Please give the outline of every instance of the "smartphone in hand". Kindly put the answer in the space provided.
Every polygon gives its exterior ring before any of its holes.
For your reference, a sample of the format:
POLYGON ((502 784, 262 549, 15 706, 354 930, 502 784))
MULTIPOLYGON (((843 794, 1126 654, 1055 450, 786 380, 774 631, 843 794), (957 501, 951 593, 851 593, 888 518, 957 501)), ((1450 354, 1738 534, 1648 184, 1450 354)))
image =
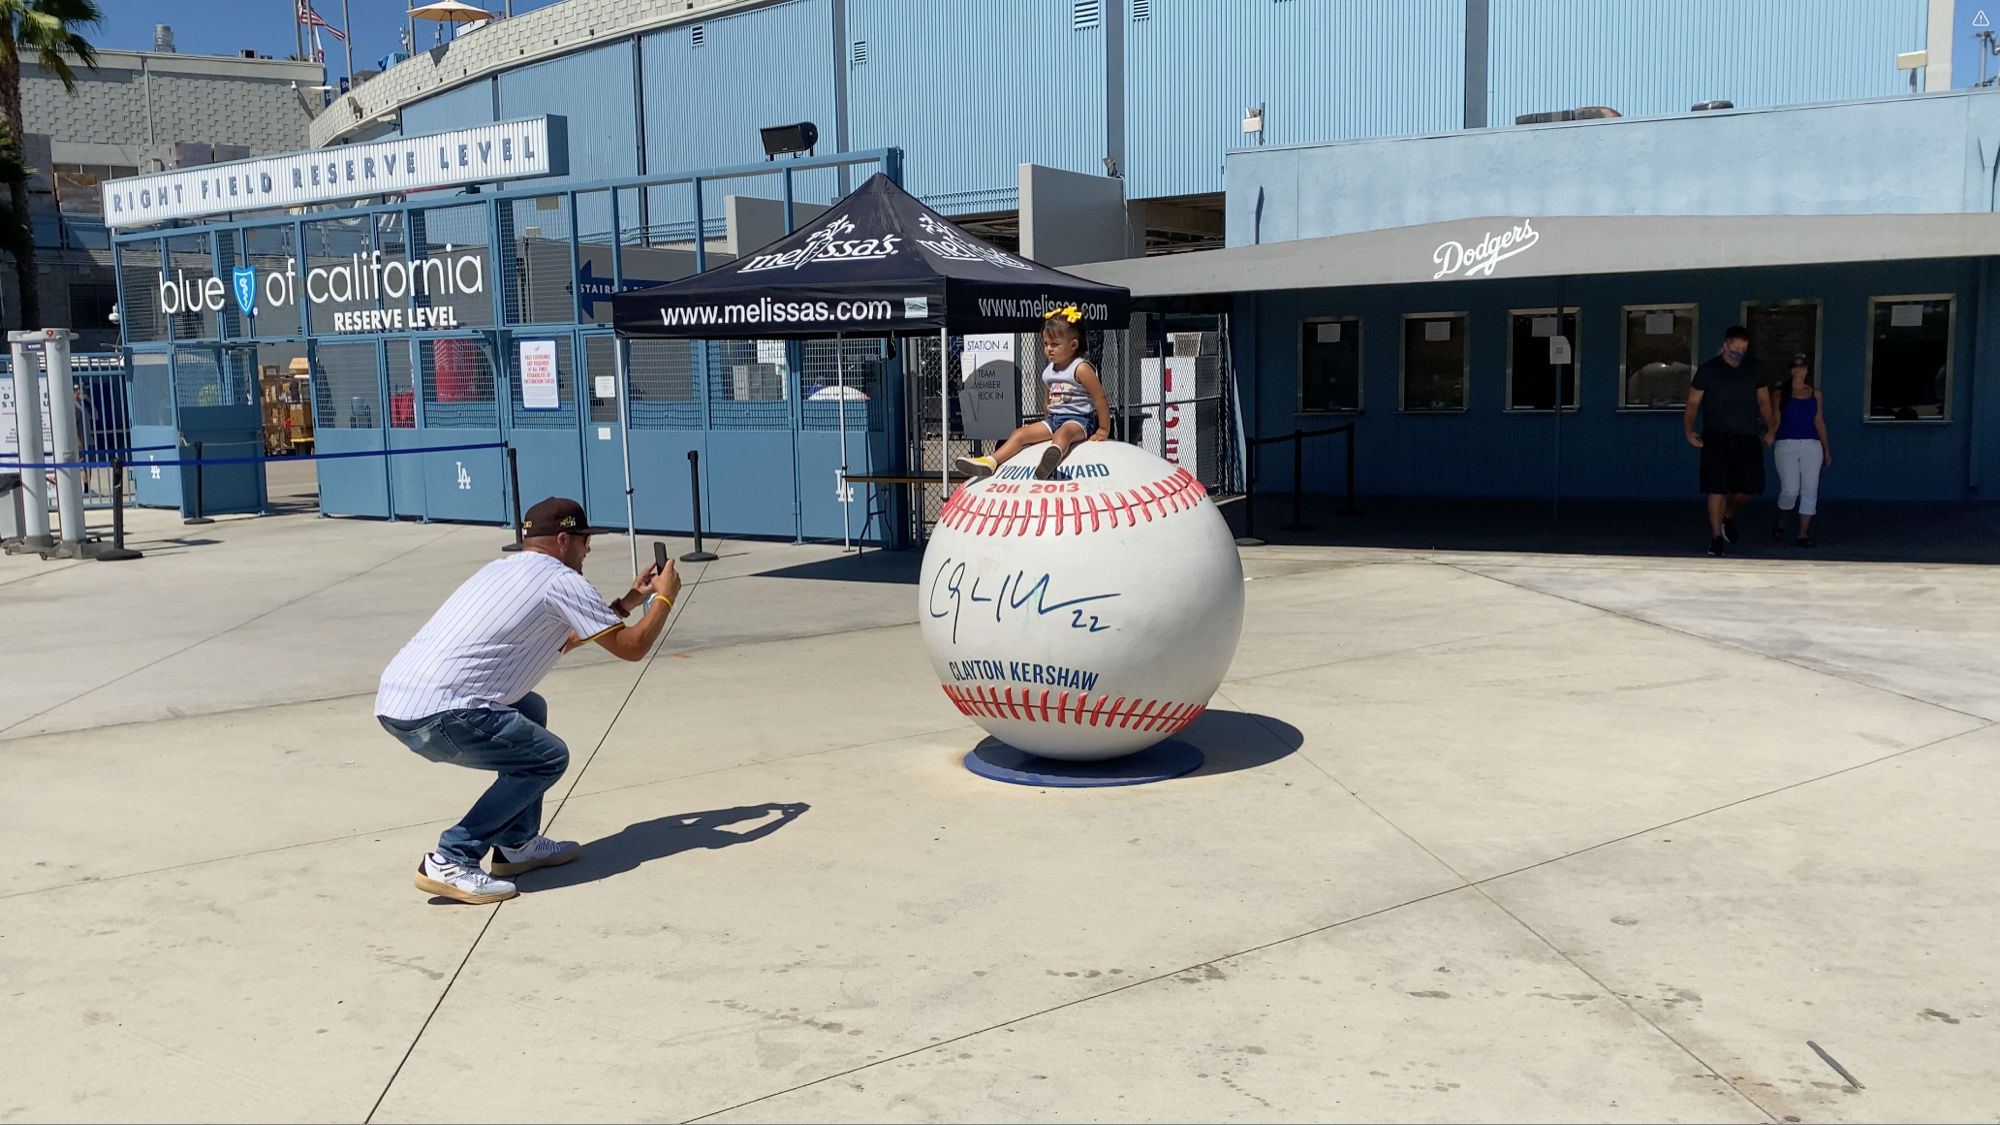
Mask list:
POLYGON ((654 555, 656 570, 663 573, 669 564, 667 549, 664 543, 655 540, 654 547, 654 555))

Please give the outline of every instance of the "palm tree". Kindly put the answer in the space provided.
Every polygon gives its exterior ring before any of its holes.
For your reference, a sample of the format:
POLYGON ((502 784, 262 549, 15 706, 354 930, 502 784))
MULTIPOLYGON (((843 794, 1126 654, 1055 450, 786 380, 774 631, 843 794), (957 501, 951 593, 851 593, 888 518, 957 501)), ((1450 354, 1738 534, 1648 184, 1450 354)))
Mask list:
MULTIPOLYGON (((17 142, 26 136, 21 95, 21 52, 31 52, 34 63, 60 79, 68 91, 75 92, 75 77, 69 62, 73 58, 95 71, 96 50, 79 33, 80 28, 99 25, 103 14, 95 0, 0 0, 0 123, 17 142)), ((20 232, 14 251, 22 324, 26 328, 42 327, 32 234, 29 230, 28 193, 24 177, 8 185, 11 202, 10 225, 20 232)))

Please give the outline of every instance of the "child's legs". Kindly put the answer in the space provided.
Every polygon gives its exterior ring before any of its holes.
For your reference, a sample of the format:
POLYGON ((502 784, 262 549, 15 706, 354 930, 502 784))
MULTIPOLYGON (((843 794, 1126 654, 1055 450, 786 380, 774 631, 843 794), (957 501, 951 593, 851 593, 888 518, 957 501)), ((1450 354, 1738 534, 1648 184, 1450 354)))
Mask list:
POLYGON ((1085 426, 1073 420, 1066 420, 1054 428, 1051 441, 1066 454, 1073 446, 1087 440, 1088 432, 1085 426))
POLYGON ((1029 445, 1050 440, 1053 434, 1047 423, 1038 421, 1021 426, 992 454, 995 464, 1003 464, 1029 445))

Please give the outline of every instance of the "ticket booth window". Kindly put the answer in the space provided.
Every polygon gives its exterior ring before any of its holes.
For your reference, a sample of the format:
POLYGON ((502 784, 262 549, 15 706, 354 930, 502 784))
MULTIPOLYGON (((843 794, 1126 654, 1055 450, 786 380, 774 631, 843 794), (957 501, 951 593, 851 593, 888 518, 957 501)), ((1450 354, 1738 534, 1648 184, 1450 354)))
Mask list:
POLYGON ((1948 295, 1871 298, 1870 305, 1870 341, 1867 378, 1867 417, 1872 422, 1949 421, 1951 378, 1951 340, 1955 301, 1948 295))
POLYGON ((1300 413, 1325 413, 1358 412, 1361 408, 1361 323, 1358 317, 1328 317, 1303 320, 1300 327, 1299 409, 1300 413))
MULTIPOLYGON (((1759 365, 1761 379, 1775 386, 1788 376, 1791 356, 1804 353, 1815 372, 1819 372, 1821 309, 1819 300, 1807 299, 1744 305, 1741 323, 1749 334, 1748 358, 1759 365)), ((1713 335, 1712 347, 1720 347, 1720 333, 1713 335)))
POLYGON ((1467 407, 1467 388, 1469 371, 1468 316, 1463 312, 1406 314, 1402 323, 1401 374, 1401 409, 1408 412, 1463 412, 1467 407))
POLYGON ((1577 409, 1577 357, 1580 352, 1577 307, 1567 307, 1559 318, 1555 308, 1513 310, 1510 315, 1508 363, 1508 410, 1513 411, 1553 411, 1560 379, 1563 410, 1577 409), (1552 341, 1559 336, 1567 340, 1570 350, 1569 361, 1560 365, 1552 361, 1552 341))
POLYGON ((1622 410, 1683 410, 1694 370, 1698 364, 1696 352, 1699 328, 1698 307, 1694 304, 1625 306, 1620 374, 1622 410))

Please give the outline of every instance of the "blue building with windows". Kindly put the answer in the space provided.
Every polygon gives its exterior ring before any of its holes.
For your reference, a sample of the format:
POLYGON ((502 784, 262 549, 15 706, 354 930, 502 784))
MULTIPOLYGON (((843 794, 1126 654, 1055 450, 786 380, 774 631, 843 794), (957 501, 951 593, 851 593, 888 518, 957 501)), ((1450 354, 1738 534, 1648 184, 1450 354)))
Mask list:
MULTIPOLYGON (((137 379, 134 411, 160 432, 226 452, 252 439, 256 372, 302 361, 311 372, 320 452, 511 445, 525 495, 578 494, 597 520, 623 519, 628 452, 641 528, 687 527, 686 454, 701 456, 709 526, 726 533, 802 537, 917 530, 938 497, 867 493, 842 506, 834 472, 933 472, 956 431, 938 393, 957 366, 932 343, 619 342, 609 331, 609 293, 689 275, 801 226, 877 169, 983 238, 1159 299, 1128 335, 1108 334, 1100 352, 1128 439, 1166 422, 1157 365, 1191 365, 1201 476, 1212 488, 1289 487, 1290 465, 1243 465, 1242 440, 1293 429, 1304 415, 1356 414, 1365 491, 1440 494, 1682 495, 1676 381, 1732 321, 1820 358, 1847 419, 1835 445, 1882 461, 1866 487, 1887 496, 1976 497, 1986 409, 1976 394, 1989 264, 1982 251, 1850 260, 1796 254, 1732 226, 1741 254, 1572 258, 1567 274, 1541 272, 1567 219, 1625 222, 1576 236, 1629 247, 1650 216, 1775 216, 1848 221, 1990 214, 1996 137, 1965 52, 1974 7, 1952 0, 1046 0, 980 6, 901 0, 561 0, 439 43, 339 97, 310 127, 320 151, 547 117, 564 122, 566 165, 534 180, 491 180, 122 228, 118 238, 123 329, 137 379), (484 288, 442 300, 348 290, 286 308, 167 310, 167 278, 227 279, 238 269, 294 276, 376 260, 475 262, 484 288), (1431 275, 1434 249, 1527 222, 1549 240, 1471 279, 1431 275), (818 147, 768 160, 761 128, 813 121, 818 147), (1318 272, 1364 245, 1424 272, 1318 272), (1027 191, 1028 165, 1094 179, 1089 192, 1027 191), (1519 126, 1518 117, 1606 106, 1617 118, 1519 126), (554 342, 554 407, 523 369, 554 342), (1909 365, 1943 347, 1943 376, 1925 391, 1909 365), (1576 343, 1566 372, 1547 365, 1549 335, 1576 343), (1051 237, 1082 219, 1110 244, 1051 237)), ((322 503, 328 513, 496 521, 507 517, 504 459, 489 449, 321 463, 322 503)), ((258 473, 204 473, 210 509, 262 505, 258 473)), ((142 501, 186 505, 189 485, 170 470, 141 478, 142 501)), ((1336 466, 1313 466, 1312 485, 1339 488, 1336 466)), ((1911 228, 1908 249, 1944 236, 1911 228)))
MULTIPOLYGON (((1691 370, 1719 349, 1725 327, 1743 324, 1770 378, 1783 378, 1795 353, 1807 356, 1824 396, 1829 443, 1841 460, 1828 494, 1860 499, 1957 501, 1990 498, 2000 460, 2000 367, 1995 367, 1995 256, 2000 254, 2000 98, 1981 90, 1809 105, 1571 122, 1241 151, 1228 158, 1229 249, 1084 267, 1083 273, 1157 300, 1227 300, 1249 433, 1268 435, 1353 420, 1359 489, 1383 494, 1672 498, 1694 493, 1695 458, 1683 435, 1683 409, 1691 370), (1550 337, 1564 340, 1571 358, 1554 363, 1550 337)), ((1344 463, 1315 455, 1304 466, 1309 489, 1343 488, 1344 463)), ((1275 450, 1258 478, 1264 488, 1289 488, 1290 452, 1275 450)))

